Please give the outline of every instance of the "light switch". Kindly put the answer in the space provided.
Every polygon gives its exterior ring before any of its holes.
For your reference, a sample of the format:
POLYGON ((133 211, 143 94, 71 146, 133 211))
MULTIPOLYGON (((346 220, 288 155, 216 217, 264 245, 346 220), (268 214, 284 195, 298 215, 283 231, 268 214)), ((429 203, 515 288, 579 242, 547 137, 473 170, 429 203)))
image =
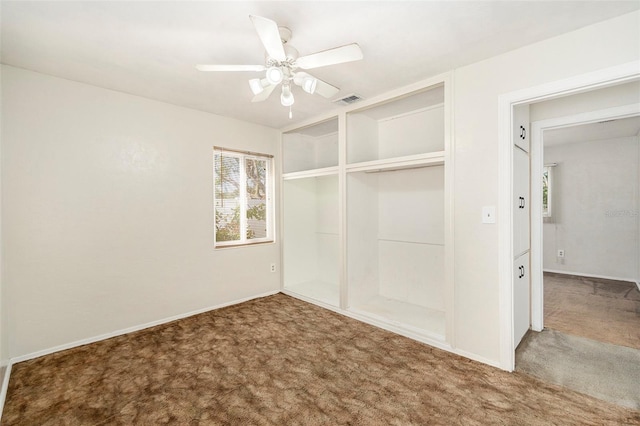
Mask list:
POLYGON ((495 206, 484 206, 482 209, 482 223, 489 224, 497 223, 496 222, 496 210, 495 206))

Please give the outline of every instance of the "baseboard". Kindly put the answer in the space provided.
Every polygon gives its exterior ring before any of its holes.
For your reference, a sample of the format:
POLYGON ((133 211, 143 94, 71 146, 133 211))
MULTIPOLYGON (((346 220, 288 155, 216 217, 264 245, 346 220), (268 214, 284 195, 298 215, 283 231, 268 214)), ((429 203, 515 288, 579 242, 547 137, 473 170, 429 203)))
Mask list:
POLYGON ((261 294, 224 303, 165 318, 147 323, 84 339, 42 350, 16 357, 10 359, 10 365, 69 349, 80 346, 97 342, 111 338, 157 326, 181 319, 245 302, 252 300, 277 294, 281 290, 276 290, 261 294))
POLYGON ((514 370, 506 368, 501 365, 499 361, 495 361, 464 350, 457 349, 453 348, 452 352, 463 357, 470 359, 474 361, 494 367, 508 372, 512 372, 514 370))
POLYGON ((6 366, 6 370, 3 379, 0 390, 0 420, 2 419, 2 415, 5 402, 7 393, 12 366, 12 362, 11 364, 10 360, 6 366))
POLYGON ((543 269, 543 272, 555 273, 565 275, 572 275, 580 277, 603 279, 617 281, 631 282, 635 283, 640 287, 640 282, 635 278, 630 278, 616 277, 601 275, 589 274, 578 272, 566 271, 547 269, 543 269))

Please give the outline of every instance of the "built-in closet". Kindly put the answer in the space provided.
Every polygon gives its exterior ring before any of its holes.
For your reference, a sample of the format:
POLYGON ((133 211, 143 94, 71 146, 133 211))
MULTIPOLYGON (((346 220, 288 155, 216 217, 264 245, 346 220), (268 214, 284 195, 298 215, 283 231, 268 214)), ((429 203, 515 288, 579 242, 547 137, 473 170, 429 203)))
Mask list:
POLYGON ((350 106, 330 117, 285 131, 282 138, 283 172, 282 228, 283 242, 283 292, 334 309, 367 322, 431 343, 447 346, 451 341, 453 295, 450 269, 452 235, 450 217, 449 120, 450 112, 447 78, 441 78, 367 102, 350 106))
POLYGON ((336 307, 340 307, 339 264, 339 253, 340 247, 339 232, 338 131, 338 117, 284 135, 282 140, 283 152, 283 241, 283 283, 286 290, 336 307))

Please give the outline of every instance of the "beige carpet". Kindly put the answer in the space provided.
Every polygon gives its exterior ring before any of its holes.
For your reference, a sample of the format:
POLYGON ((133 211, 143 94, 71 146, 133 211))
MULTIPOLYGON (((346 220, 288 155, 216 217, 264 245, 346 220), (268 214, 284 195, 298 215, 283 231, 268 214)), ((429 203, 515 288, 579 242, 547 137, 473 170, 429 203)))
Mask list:
POLYGON ((572 335, 584 337, 603 342, 640 349, 640 292, 634 283, 557 274, 544 273, 544 327, 572 335))
POLYGON ((549 384, 519 373, 509 373, 435 349, 417 342, 344 317, 313 305, 279 294, 21 363, 14 365, 2 421, 3 425, 150 425, 165 424, 188 425, 296 425, 494 425, 603 425, 640 424, 640 412, 627 409, 549 384))
POLYGON ((548 329, 541 332, 528 332, 516 351, 516 371, 530 374, 547 382, 556 384, 620 405, 640 410, 640 350, 633 348, 601 342, 548 329))

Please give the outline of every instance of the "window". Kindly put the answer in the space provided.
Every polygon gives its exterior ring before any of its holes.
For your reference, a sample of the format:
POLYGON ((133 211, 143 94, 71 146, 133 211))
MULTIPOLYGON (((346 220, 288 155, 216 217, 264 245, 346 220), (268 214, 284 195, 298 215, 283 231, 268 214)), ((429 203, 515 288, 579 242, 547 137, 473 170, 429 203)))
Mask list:
POLYGON ((225 247, 267 242, 273 242, 272 161, 272 156, 263 154, 236 151, 218 147, 214 147, 214 205, 215 227, 215 247, 225 247))
POLYGON ((543 170, 542 179, 542 217, 552 217, 552 195, 553 173, 553 167, 556 165, 550 165, 548 166, 544 166, 543 170))

